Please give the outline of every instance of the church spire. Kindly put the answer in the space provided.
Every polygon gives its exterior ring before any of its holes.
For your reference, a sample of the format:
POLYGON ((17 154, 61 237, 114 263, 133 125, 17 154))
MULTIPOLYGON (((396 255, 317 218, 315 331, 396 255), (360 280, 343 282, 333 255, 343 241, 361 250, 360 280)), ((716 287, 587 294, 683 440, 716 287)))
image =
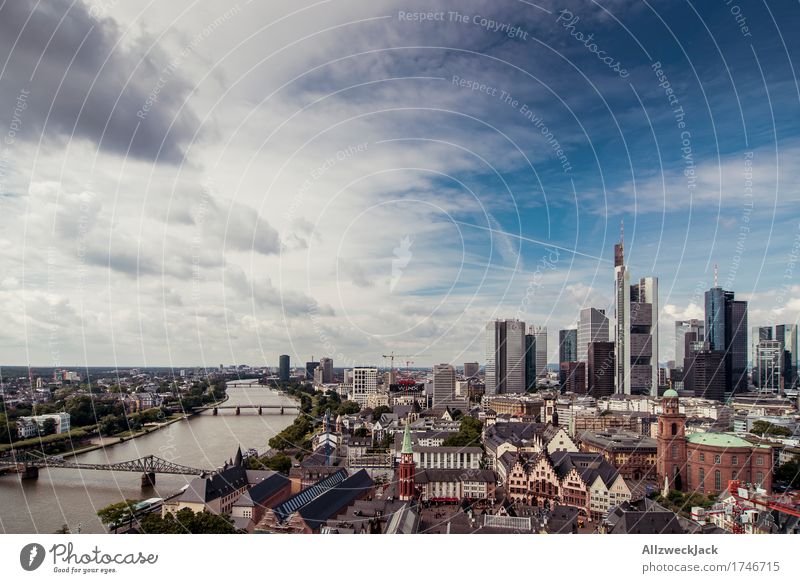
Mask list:
POLYGON ((410 425, 408 422, 405 427, 402 447, 401 454, 413 454, 412 443, 410 431, 410 425))

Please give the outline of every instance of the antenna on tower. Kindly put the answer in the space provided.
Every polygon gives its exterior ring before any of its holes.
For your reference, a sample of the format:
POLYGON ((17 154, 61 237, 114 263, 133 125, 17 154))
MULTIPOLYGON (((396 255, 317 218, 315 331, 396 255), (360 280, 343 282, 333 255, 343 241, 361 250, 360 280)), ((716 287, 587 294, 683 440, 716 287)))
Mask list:
POLYGON ((715 262, 714 267, 714 287, 717 288, 718 286, 718 266, 715 262))
POLYGON ((624 218, 622 218, 620 224, 620 242, 624 244, 624 218))

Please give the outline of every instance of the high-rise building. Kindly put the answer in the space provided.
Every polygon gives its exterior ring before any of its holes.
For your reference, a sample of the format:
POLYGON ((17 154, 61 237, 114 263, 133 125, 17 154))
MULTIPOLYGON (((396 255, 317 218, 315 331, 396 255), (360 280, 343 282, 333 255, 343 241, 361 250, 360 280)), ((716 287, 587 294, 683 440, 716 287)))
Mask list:
POLYGON ((515 319, 516 320, 498 320, 490 321, 486 327, 486 352, 485 391, 487 395, 507 393, 523 393, 525 389, 525 323, 515 319))
POLYGON ((756 383, 760 392, 773 393, 777 393, 781 392, 781 376, 783 365, 783 346, 781 342, 777 340, 763 340, 759 342, 756 351, 756 359, 758 374, 756 383))
POLYGON ((290 356, 285 354, 279 356, 279 380, 284 382, 289 381, 290 375, 290 356))
POLYGON ((465 378, 469 378, 476 377, 479 372, 479 363, 475 362, 468 362, 464 364, 464 374, 465 378))
POLYGON ((582 362, 588 361, 588 348, 590 342, 607 342, 609 339, 609 321, 603 309, 591 308, 583 308, 580 312, 579 323, 577 333, 577 351, 576 360, 582 362))
POLYGON ((525 386, 526 390, 533 390, 536 386, 536 365, 535 336, 529 333, 525 335, 525 351, 524 366, 525 386))
POLYGON ((688 320, 680 320, 675 322, 675 362, 678 367, 682 367, 687 353, 686 349, 688 344, 687 339, 687 333, 693 334, 690 341, 701 340, 705 338, 704 324, 703 320, 694 319, 688 320))
POLYGON ((326 357, 320 358, 320 366, 322 370, 322 382, 326 384, 333 382, 333 359, 326 357))
POLYGON ((588 352, 587 393, 595 398, 610 396, 614 393, 615 380, 615 368, 614 363, 615 351, 613 342, 603 341, 597 341, 595 342, 590 342, 588 352))
POLYGON ((306 374, 305 376, 306 380, 313 380, 314 376, 314 372, 317 367, 321 364, 317 361, 308 361, 305 366, 306 374))
POLYGON ((724 401, 725 391, 725 354, 721 351, 707 349, 708 344, 704 343, 704 348, 696 351, 697 343, 695 343, 684 361, 684 373, 683 382, 684 389, 694 391, 694 396, 720 401, 724 401))
POLYGON ((577 362, 577 329, 559 330, 559 362, 577 362))
POLYGON ((746 301, 736 301, 733 291, 726 291, 719 287, 713 287, 705 293, 705 331, 710 350, 725 351, 726 394, 734 394, 747 389, 747 360, 748 352, 747 337, 748 319, 747 315, 748 305, 746 301))
POLYGON ((433 406, 435 410, 443 410, 455 402, 456 392, 456 379, 455 368, 449 364, 440 364, 433 367, 433 406))
POLYGON ((658 386, 658 279, 654 277, 641 278, 638 284, 630 285, 630 274, 624 261, 624 237, 615 246, 615 307, 616 323, 615 338, 616 392, 626 394, 649 394, 656 397, 658 386))
POLYGON ((547 328, 541 326, 535 327, 531 326, 531 332, 534 336, 535 340, 534 350, 535 348, 536 378, 539 379, 547 378, 547 361, 548 355, 547 332, 547 328))
POLYGON ((377 393, 377 383, 378 369, 375 367, 354 367, 352 371, 353 381, 352 396, 351 400, 356 402, 363 406, 365 405, 369 395, 373 395, 377 393))
POLYGON ((585 362, 564 362, 560 363, 560 371, 561 387, 562 391, 578 394, 586 394, 586 379, 585 362))
POLYGON ((795 324, 776 325, 775 330, 776 330, 775 339, 781 343, 783 347, 783 378, 784 390, 797 388, 798 384, 798 364, 800 364, 798 350, 798 326, 795 324))

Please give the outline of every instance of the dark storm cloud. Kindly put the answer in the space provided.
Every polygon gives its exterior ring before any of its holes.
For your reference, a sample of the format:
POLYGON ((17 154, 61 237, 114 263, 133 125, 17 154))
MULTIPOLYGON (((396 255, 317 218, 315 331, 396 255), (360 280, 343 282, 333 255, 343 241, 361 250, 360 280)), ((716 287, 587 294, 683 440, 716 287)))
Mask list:
POLYGON ((0 100, 7 109, 0 111, 0 119, 11 119, 10 110, 21 94, 27 95, 27 108, 23 114, 17 138, 37 141, 43 132, 46 139, 66 141, 74 137, 90 140, 101 149, 142 159, 178 162, 198 123, 196 116, 187 109, 180 107, 191 86, 180 74, 180 61, 155 47, 150 47, 151 40, 143 38, 118 44, 122 31, 112 19, 94 19, 84 4, 60 0, 36 3, 31 0, 13 0, 0 6, 0 56, 5 66, 0 73, 0 100))

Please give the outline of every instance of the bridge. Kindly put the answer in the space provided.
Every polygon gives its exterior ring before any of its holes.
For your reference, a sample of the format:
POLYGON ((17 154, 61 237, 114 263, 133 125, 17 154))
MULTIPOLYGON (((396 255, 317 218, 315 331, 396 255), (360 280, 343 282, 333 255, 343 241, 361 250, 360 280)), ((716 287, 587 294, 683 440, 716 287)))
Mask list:
POLYGON ((219 410, 235 410, 235 415, 240 415, 243 410, 256 410, 258 415, 262 415, 265 409, 268 413, 271 410, 279 411, 279 414, 283 415, 286 410, 295 411, 299 411, 300 407, 297 405, 269 405, 248 404, 244 405, 216 405, 197 407, 193 408, 193 411, 197 413, 208 410, 213 410, 213 415, 218 415, 219 410))
POLYGON ((37 479, 40 468, 54 469, 58 468, 71 469, 117 471, 138 472, 142 474, 141 483, 143 488, 155 486, 155 473, 193 475, 203 477, 215 471, 195 468, 174 463, 156 456, 150 455, 133 460, 102 464, 68 461, 59 456, 48 456, 32 452, 13 452, 0 458, 0 468, 15 470, 20 474, 22 479, 37 479))

